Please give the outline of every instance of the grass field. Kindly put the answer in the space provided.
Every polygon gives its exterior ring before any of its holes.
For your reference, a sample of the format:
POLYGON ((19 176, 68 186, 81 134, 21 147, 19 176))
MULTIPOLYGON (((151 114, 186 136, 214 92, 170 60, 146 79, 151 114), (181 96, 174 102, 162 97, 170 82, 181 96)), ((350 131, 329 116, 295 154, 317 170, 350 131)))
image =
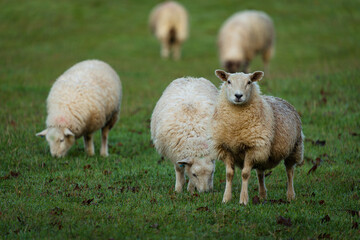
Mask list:
MULTIPOLYGON (((359 239, 360 233, 360 47, 360 1, 348 0, 261 1, 257 0, 232 1, 228 0, 181 1, 189 11, 191 28, 189 40, 184 44, 182 61, 161 60, 159 43, 151 36, 147 26, 148 13, 158 1, 103 0, 63 1, 37 0, 0 0, 0 238, 37 238, 41 239, 94 238, 104 239, 147 238, 257 239, 262 238, 301 239, 359 239), (253 170, 249 186, 250 204, 246 207, 239 205, 241 179, 237 168, 233 189, 233 200, 227 204, 221 204, 225 183, 225 170, 222 162, 217 162, 213 192, 199 195, 185 192, 177 195, 174 191, 175 177, 173 167, 168 161, 162 161, 150 143, 149 120, 153 109, 162 92, 171 81, 182 76, 206 77, 219 87, 219 83, 213 72, 219 67, 216 40, 218 30, 225 19, 235 12, 245 9, 257 9, 265 11, 273 18, 277 32, 276 53, 270 65, 271 74, 260 83, 263 93, 284 98, 294 105, 302 116, 304 134, 308 137, 305 146, 305 165, 295 171, 296 201, 286 203, 286 173, 282 164, 267 174, 268 201, 251 201, 258 194, 256 175, 253 170), (110 133, 109 148, 110 156, 106 158, 99 157, 100 133, 96 133, 96 157, 85 156, 82 140, 78 140, 65 158, 57 159, 52 158, 45 140, 34 135, 45 128, 46 110, 45 101, 52 84, 60 74, 77 62, 94 58, 108 62, 118 73, 122 81, 124 93, 120 120, 110 133), (315 171, 309 171, 316 165, 315 171)), ((256 58, 251 66, 252 70, 262 69, 261 58, 256 58)))

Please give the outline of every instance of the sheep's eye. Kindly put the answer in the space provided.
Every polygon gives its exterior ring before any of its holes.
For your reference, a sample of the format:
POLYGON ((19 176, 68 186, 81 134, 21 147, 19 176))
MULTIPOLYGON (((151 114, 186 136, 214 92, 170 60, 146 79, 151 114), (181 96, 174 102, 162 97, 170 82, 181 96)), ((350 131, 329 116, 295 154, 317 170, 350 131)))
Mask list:
POLYGON ((230 84, 231 84, 230 80, 227 80, 227 83, 230 84))
POLYGON ((197 175, 195 174, 192 175, 197 178, 197 175))
POLYGON ((251 82, 252 81, 248 81, 247 85, 248 83, 250 86, 251 82))
POLYGON ((64 139, 60 139, 60 142, 64 142, 64 139))

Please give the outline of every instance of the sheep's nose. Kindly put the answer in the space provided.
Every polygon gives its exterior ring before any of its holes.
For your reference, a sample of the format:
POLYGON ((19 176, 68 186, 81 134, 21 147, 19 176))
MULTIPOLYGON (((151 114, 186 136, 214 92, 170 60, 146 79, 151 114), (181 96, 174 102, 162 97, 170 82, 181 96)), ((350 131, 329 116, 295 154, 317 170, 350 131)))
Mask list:
POLYGON ((242 94, 235 94, 235 96, 238 100, 239 99, 244 95, 242 94))

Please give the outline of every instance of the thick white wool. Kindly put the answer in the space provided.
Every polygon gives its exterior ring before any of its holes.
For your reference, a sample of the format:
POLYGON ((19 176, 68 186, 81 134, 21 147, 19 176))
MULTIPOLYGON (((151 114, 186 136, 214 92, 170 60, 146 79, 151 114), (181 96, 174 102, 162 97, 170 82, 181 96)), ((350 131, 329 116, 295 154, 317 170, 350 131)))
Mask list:
POLYGON ((219 32, 218 39, 218 43, 220 59, 222 65, 225 66, 227 61, 232 61, 236 62, 249 63, 254 58, 257 53, 265 55, 263 57, 268 61, 273 53, 273 47, 275 40, 275 32, 273 23, 269 16, 262 12, 251 10, 247 10, 235 14, 225 21, 219 32))
POLYGON ((205 155, 209 155, 209 135, 208 130, 210 121, 214 108, 218 91, 214 85, 206 79, 202 78, 197 79, 189 77, 174 80, 167 88, 158 102, 153 112, 151 126, 151 133, 154 144, 159 153, 170 160, 174 163, 179 160, 189 157, 200 157, 205 155))
POLYGON ((103 127, 111 117, 119 112, 122 93, 122 89, 120 80, 116 72, 107 64, 98 60, 86 60, 75 65, 69 69, 59 77, 53 85, 47 99, 47 108, 48 114, 46 122, 47 127, 64 127, 69 129, 74 133, 77 138, 82 136, 86 133, 91 133, 103 127))

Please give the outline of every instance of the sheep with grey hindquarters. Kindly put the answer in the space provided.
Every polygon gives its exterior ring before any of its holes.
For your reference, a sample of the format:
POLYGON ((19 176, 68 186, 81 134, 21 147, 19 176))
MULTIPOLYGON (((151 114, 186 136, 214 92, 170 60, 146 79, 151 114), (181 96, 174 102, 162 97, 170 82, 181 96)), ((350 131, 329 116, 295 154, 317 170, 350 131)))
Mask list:
POLYGON ((161 56, 164 58, 168 58, 172 50, 173 53, 173 58, 176 60, 180 59, 181 55, 181 46, 188 36, 188 14, 185 8, 180 4, 174 1, 165 1, 167 2, 161 3, 154 7, 150 14, 149 22, 150 28, 152 32, 161 43, 161 56))
POLYGON ((240 204, 248 204, 248 181, 251 174, 251 169, 256 169, 259 183, 259 194, 261 198, 266 198, 266 193, 264 171, 273 168, 283 159, 286 167, 287 177, 287 198, 289 201, 295 198, 295 194, 293 186, 294 166, 303 164, 303 144, 304 136, 302 132, 301 120, 297 112, 294 107, 284 100, 276 97, 261 95, 259 88, 256 82, 262 79, 264 73, 259 71, 249 74, 240 73, 230 74, 221 70, 216 70, 216 75, 224 82, 221 87, 211 124, 211 129, 213 140, 213 148, 220 159, 224 162, 226 169, 226 185, 223 198, 223 202, 228 202, 231 198, 231 188, 234 172, 234 167, 237 166, 241 168, 242 184, 240 198, 240 204))
POLYGON ((166 89, 157 103, 151 118, 151 137, 155 147, 159 154, 168 159, 174 164, 176 178, 175 191, 181 192, 185 181, 184 172, 189 178, 188 191, 193 192, 195 188, 200 192, 212 190, 213 186, 213 178, 215 167, 215 156, 210 152, 209 133, 209 125, 214 108, 218 91, 216 87, 209 81, 203 78, 195 78, 187 77, 174 80, 166 89))
POLYGON ((120 109, 120 105, 122 94, 122 89, 120 80, 117 74, 107 63, 97 60, 88 60, 76 64, 69 69, 56 80, 51 89, 47 101, 47 110, 48 114, 46 122, 47 128, 36 135, 39 136, 45 136, 50 146, 50 151, 52 156, 59 157, 64 157, 77 138, 84 137, 85 151, 90 155, 94 155, 93 134, 96 130, 101 129, 102 133, 101 156, 108 156, 108 133, 117 121, 120 109))
POLYGON ((221 65, 228 71, 233 73, 238 71, 245 72, 249 72, 249 65, 252 59, 258 54, 262 54, 265 72, 268 73, 268 65, 274 51, 275 35, 274 25, 270 17, 266 14, 264 12, 252 10, 247 10, 235 14, 228 19, 222 26, 218 35, 218 45, 221 65))

